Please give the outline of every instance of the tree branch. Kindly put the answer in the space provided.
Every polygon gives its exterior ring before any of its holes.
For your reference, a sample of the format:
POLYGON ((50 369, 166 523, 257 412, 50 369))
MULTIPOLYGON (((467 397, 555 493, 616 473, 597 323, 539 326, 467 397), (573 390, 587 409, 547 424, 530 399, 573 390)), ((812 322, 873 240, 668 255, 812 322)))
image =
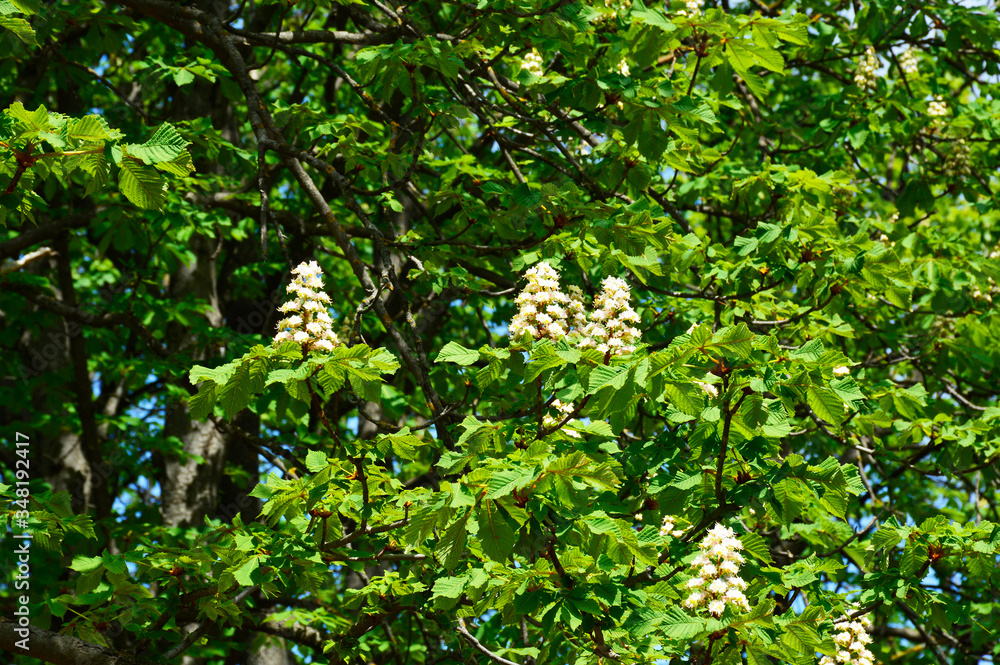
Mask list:
POLYGON ((27 656, 55 665, 155 665, 150 661, 137 659, 107 647, 84 641, 69 635, 63 635, 28 625, 28 651, 19 648, 16 643, 24 638, 16 632, 19 628, 14 623, 0 622, 0 651, 27 656))

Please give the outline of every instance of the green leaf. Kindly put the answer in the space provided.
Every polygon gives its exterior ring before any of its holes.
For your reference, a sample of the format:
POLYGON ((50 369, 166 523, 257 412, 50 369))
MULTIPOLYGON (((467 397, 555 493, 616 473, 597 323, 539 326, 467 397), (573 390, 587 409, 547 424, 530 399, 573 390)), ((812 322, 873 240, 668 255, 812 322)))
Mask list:
POLYGON ((636 21, 642 23, 656 27, 666 32, 672 32, 677 30, 677 26, 670 22, 658 9, 637 8, 632 11, 631 18, 636 21))
POLYGON ((752 394, 745 397, 741 406, 740 412, 744 423, 748 429, 755 429, 766 422, 769 416, 769 412, 765 405, 763 396, 759 394, 752 394))
POLYGON ((709 345, 720 349, 724 351, 728 354, 732 354, 744 359, 749 358, 752 350, 752 343, 755 337, 744 322, 740 324, 723 328, 719 330, 713 335, 709 345))
POLYGON ((183 86, 190 83, 194 80, 195 76, 192 72, 184 68, 178 68, 173 71, 173 80, 177 86, 183 86))
POLYGON ((874 532, 868 542, 870 547, 876 551, 894 548, 903 538, 892 521, 887 520, 874 532))
POLYGON ((515 489, 523 488, 536 477, 532 469, 513 469, 500 472, 492 475, 487 486, 487 492, 485 499, 490 500, 500 498, 509 494, 515 489))
POLYGON ((189 405, 192 418, 199 420, 204 420, 207 416, 213 412, 216 399, 217 384, 211 381, 207 381, 200 388, 197 394, 189 398, 189 405))
POLYGON ((40 4, 39 0, 0 0, 0 13, 5 15, 15 13, 20 13, 30 15, 34 15, 40 13, 40 4))
POLYGON ((260 564, 258 556, 251 556, 248 560, 241 565, 233 574, 238 583, 244 587, 249 587, 255 585, 254 578, 260 575, 254 575, 258 569, 260 564))
POLYGON ((440 351, 435 361, 436 363, 449 362, 464 366, 470 365, 478 361, 480 355, 478 351, 468 349, 453 341, 449 341, 440 351))
POLYGON ((35 32, 27 21, 22 18, 0 15, 0 28, 10 31, 20 40, 24 43, 31 46, 39 46, 35 32))
POLYGON ((822 341, 818 339, 814 339, 804 344, 790 353, 790 358, 798 360, 809 361, 816 361, 823 355, 824 349, 822 341))
POLYGON ((687 615, 683 610, 676 606, 671 606, 664 613, 664 617, 660 629, 665 636, 675 640, 691 640, 697 636, 705 630, 705 623, 703 619, 687 615))
POLYGON ((492 559, 501 562, 506 561, 512 552, 515 542, 515 534, 495 501, 484 500, 478 513, 479 531, 478 536, 485 554, 492 559))
POLYGON ((161 210, 165 201, 166 183, 160 174, 154 169, 143 165, 131 159, 126 158, 122 160, 119 176, 119 187, 123 194, 135 205, 140 208, 161 210))
POLYGON ((186 176, 193 172, 195 169, 191 155, 188 151, 184 151, 179 156, 172 160, 164 162, 159 162, 154 165, 158 170, 182 177, 186 176))
POLYGON ((445 531, 435 549, 446 569, 450 571, 454 569, 465 551, 468 533, 468 523, 471 513, 467 511, 462 517, 454 521, 445 531))
POLYGON ((304 461, 308 470, 313 473, 318 473, 327 467, 329 463, 327 454, 321 451, 311 450, 313 451, 309 451, 304 461))
POLYGON ((594 368, 590 374, 587 393, 594 394, 603 387, 610 386, 615 389, 621 389, 624 385, 627 377, 628 371, 627 367, 621 366, 615 366, 601 365, 594 368))
POLYGON ((80 119, 72 121, 67 128, 67 138, 77 142, 88 143, 101 142, 106 140, 119 138, 122 134, 115 130, 111 130, 104 118, 97 115, 87 115, 80 119))
POLYGON ((765 563, 772 564, 773 560, 770 554, 767 544, 759 534, 755 533, 749 533, 740 537, 744 550, 755 558, 765 563))
POLYGON ((465 575, 457 577, 448 577, 438 578, 435 582, 432 588, 432 598, 444 597, 445 598, 459 598, 464 591, 468 583, 468 577, 465 575))
POLYGON ((824 388, 819 388, 811 386, 807 388, 807 401, 816 416, 829 423, 835 425, 839 425, 843 420, 845 416, 844 405, 843 401, 834 393, 824 388))
POLYGON ((381 398, 381 381, 378 375, 368 372, 362 372, 352 368, 347 368, 347 375, 352 388, 357 395, 363 399, 370 402, 379 402, 381 398))
POLYGON ((129 144, 127 148, 129 154, 141 160, 148 165, 163 162, 170 162, 179 156, 189 143, 181 136, 173 126, 168 123, 164 123, 157 130, 151 138, 141 145, 129 144))
POLYGON ((219 392, 219 401, 227 416, 231 419, 238 413, 248 406, 250 399, 250 362, 242 362, 219 392))

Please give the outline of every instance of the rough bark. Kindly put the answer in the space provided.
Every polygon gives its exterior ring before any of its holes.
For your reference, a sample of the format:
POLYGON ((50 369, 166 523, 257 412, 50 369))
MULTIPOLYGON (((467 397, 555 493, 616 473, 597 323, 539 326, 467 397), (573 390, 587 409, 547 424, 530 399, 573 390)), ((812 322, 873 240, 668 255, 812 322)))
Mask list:
POLYGON ((17 632, 18 628, 14 623, 0 622, 0 651, 36 658, 44 662, 56 665, 153 665, 149 661, 139 660, 129 654, 81 640, 75 637, 60 634, 31 626, 28 627, 28 651, 21 649, 16 644, 24 638, 17 632))

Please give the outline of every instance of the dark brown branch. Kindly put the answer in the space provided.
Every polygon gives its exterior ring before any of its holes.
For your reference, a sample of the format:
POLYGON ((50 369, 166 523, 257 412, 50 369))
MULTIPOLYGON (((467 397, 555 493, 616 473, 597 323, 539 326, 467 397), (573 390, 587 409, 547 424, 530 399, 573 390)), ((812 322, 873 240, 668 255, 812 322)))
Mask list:
POLYGON ((56 299, 38 293, 36 289, 23 284, 13 283, 4 283, 4 290, 19 294, 34 304, 44 309, 52 312, 70 321, 87 326, 113 328, 123 326, 135 332, 150 348, 158 356, 166 358, 168 354, 165 348, 137 318, 130 313, 114 313, 96 314, 71 307, 56 299))
POLYGON ((10 239, 0 243, 0 259, 16 257, 25 249, 39 243, 51 240, 67 229, 87 226, 96 215, 107 209, 106 206, 83 212, 66 216, 45 225, 29 229, 10 239))
POLYGON ((518 665, 516 662, 505 659, 492 651, 486 647, 471 634, 466 627, 463 618, 459 617, 457 626, 460 634, 471 646, 495 662, 501 665, 518 665))
POLYGON ((111 648, 84 641, 69 635, 63 635, 28 625, 28 641, 29 651, 24 651, 15 645, 23 639, 16 631, 17 625, 0 621, 0 651, 27 656, 55 665, 154 665, 149 661, 138 659, 118 652, 111 648))

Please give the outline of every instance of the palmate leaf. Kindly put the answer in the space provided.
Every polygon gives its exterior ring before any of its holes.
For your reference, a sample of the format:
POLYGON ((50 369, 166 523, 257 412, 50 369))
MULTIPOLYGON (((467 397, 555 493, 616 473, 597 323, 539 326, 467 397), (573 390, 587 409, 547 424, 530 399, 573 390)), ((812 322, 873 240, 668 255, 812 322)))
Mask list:
POLYGON ((164 123, 157 130, 151 138, 142 144, 128 144, 127 149, 129 154, 141 160, 148 165, 165 162, 169 162, 179 157, 189 143, 181 136, 173 126, 168 123, 164 123))
POLYGON ((161 210, 165 201, 166 183, 162 176, 154 169, 143 165, 133 159, 123 158, 119 175, 119 187, 123 194, 135 205, 141 208, 161 210))

